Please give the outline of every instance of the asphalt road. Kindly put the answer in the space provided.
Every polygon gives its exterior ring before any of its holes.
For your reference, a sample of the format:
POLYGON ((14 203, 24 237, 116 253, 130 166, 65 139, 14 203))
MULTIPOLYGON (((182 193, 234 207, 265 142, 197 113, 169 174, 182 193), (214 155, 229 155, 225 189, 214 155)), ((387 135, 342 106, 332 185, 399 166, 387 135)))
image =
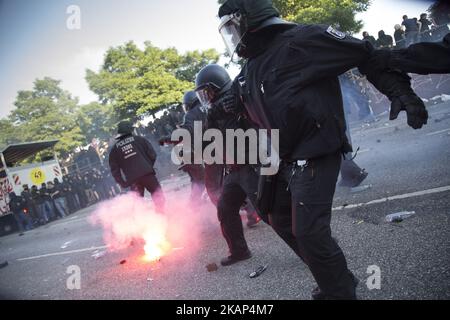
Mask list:
MULTIPOLYGON (((207 272, 205 265, 217 262, 228 253, 216 220, 214 207, 205 205, 196 224, 196 244, 176 243, 177 248, 158 262, 146 263, 141 260, 142 247, 138 244, 121 251, 108 253, 97 259, 92 255, 105 249, 100 227, 90 225, 87 220, 96 207, 91 207, 43 227, 27 232, 22 236, 14 234, 0 238, 0 260, 7 260, 10 265, 0 270, 0 293, 3 298, 32 299, 310 299, 310 292, 315 286, 313 278, 307 268, 274 233, 271 228, 261 223, 256 228, 244 230, 254 257, 229 267, 219 267, 217 271, 207 272), (80 289, 71 290, 67 289, 68 267, 76 265, 81 273, 80 289), (252 279, 247 275, 261 264, 267 264, 267 270, 259 277, 252 279)), ((370 174, 363 185, 371 185, 369 189, 356 193, 344 188, 337 188, 332 222, 333 236, 337 238, 347 258, 349 267, 361 281, 357 290, 359 299, 450 299, 450 102, 428 108, 432 119, 423 130, 413 130, 407 127, 405 117, 390 122, 385 118, 371 125, 357 125, 352 128, 353 143, 361 149, 355 161, 370 174), (400 211, 415 211, 414 215, 399 223, 385 223, 385 215, 400 211), (378 267, 381 275, 380 288, 374 288, 367 285, 371 265, 378 267)), ((178 201, 176 192, 183 192, 185 180, 175 180, 165 186, 172 190, 170 201, 178 201)))

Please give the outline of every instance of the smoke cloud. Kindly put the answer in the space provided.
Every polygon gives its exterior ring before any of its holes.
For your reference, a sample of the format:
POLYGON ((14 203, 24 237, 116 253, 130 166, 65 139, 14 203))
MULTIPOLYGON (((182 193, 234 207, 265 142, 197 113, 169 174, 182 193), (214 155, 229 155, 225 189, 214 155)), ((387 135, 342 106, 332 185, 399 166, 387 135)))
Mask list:
POLYGON ((165 192, 166 204, 165 213, 157 213, 150 198, 142 198, 134 193, 129 193, 101 203, 89 218, 89 222, 94 225, 100 225, 103 230, 103 239, 109 251, 116 251, 126 249, 132 244, 139 244, 145 251, 147 260, 157 260, 160 256, 169 255, 173 249, 183 248, 183 252, 187 251, 191 254, 198 249, 202 241, 202 235, 206 232, 219 232, 219 225, 216 214, 216 209, 208 200, 198 201, 196 205, 189 201, 190 189, 183 190, 165 192))

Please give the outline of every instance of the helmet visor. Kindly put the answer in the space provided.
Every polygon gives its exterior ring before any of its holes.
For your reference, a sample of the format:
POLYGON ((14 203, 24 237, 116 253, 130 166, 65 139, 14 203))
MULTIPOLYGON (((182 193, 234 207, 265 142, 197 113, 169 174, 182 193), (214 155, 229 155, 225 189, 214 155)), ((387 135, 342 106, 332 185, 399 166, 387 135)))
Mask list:
POLYGON ((237 49, 242 39, 242 35, 240 29, 240 14, 232 14, 230 15, 226 15, 221 18, 221 22, 219 26, 219 31, 226 46, 227 50, 232 58, 237 49))
POLYGON ((212 102, 216 99, 217 91, 212 87, 208 85, 204 85, 206 86, 201 87, 196 90, 196 94, 202 106, 206 109, 210 109, 211 107, 212 102))

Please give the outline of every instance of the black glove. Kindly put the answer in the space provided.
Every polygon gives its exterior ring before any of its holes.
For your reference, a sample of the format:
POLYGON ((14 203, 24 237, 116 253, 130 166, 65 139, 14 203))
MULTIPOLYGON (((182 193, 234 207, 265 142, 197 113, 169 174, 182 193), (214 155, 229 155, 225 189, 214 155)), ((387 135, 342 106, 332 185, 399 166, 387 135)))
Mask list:
POLYGON ((225 93, 214 103, 212 107, 215 108, 222 110, 227 113, 233 113, 237 114, 243 110, 243 105, 238 94, 236 94, 232 87, 230 90, 229 90, 225 93))
POLYGON ((400 111, 405 110, 407 114, 407 121, 408 125, 415 129, 420 129, 423 125, 427 124, 428 113, 422 100, 417 96, 413 94, 406 94, 408 95, 397 96, 392 99, 390 115, 390 120, 396 120, 400 111))
POLYGON ((224 111, 228 113, 238 113, 240 108, 240 102, 239 97, 232 91, 234 90, 229 90, 228 92, 223 95, 223 97, 221 97, 220 102, 224 111))

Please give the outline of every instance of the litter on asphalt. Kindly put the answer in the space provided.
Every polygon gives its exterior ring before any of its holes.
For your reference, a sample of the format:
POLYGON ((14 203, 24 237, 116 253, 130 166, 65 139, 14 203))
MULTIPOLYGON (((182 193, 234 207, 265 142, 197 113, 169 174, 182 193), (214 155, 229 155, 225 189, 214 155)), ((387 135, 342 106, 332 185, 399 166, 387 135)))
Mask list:
POLYGON ((372 186, 370 183, 369 185, 365 185, 352 188, 350 190, 351 193, 357 193, 365 191, 372 188, 372 186))
POLYGON ((249 274, 250 279, 251 278, 255 278, 259 276, 267 269, 267 265, 262 265, 260 266, 254 271, 249 274))
POLYGON ((387 215, 385 219, 386 219, 387 222, 400 222, 409 217, 415 214, 415 211, 403 211, 395 213, 394 213, 387 215))

